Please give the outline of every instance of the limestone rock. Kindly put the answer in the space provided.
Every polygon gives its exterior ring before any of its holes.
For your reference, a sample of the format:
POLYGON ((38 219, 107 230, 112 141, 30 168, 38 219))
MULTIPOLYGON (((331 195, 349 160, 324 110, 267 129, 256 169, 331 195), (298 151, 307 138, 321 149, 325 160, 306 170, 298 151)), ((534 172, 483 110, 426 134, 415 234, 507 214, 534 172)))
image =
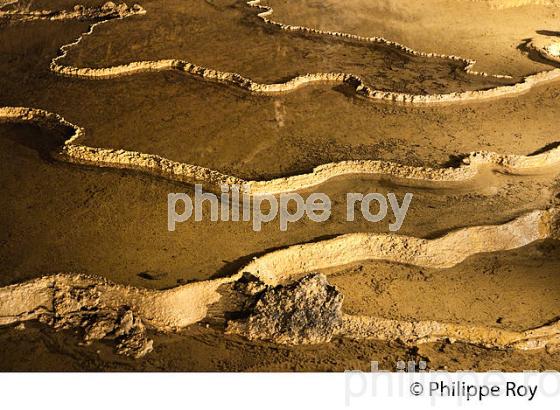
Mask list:
POLYGON ((48 319, 49 324, 58 329, 73 329, 78 328, 83 330, 83 339, 86 345, 98 340, 115 340, 117 353, 138 358, 143 356, 151 351, 153 347, 153 342, 147 338, 147 332, 145 326, 129 307, 125 306, 116 307, 103 304, 100 297, 100 291, 95 285, 89 286, 68 286, 60 284, 54 289, 53 312, 48 319))
POLYGON ((342 306, 343 296, 335 287, 329 284, 325 276, 321 274, 311 274, 291 284, 277 287, 263 291, 250 312, 247 318, 228 322, 227 333, 239 334, 252 340, 264 340, 282 344, 315 344, 328 342, 338 333, 342 320, 342 306))

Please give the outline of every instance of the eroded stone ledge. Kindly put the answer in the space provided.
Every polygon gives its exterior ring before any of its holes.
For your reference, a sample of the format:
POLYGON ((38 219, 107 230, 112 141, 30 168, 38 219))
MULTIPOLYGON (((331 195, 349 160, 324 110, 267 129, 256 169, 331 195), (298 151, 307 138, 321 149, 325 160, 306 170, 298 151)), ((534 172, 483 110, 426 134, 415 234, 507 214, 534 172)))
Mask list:
MULTIPOLYGON (((33 12, 36 14, 20 17, 29 19, 56 18, 47 16, 50 13, 61 18, 80 18, 101 19, 91 25, 88 30, 74 41, 61 47, 59 55, 52 59, 50 69, 56 73, 67 76, 92 79, 105 79, 146 72, 175 70, 207 80, 219 82, 239 87, 253 93, 272 94, 292 91, 300 87, 317 83, 332 83, 347 84, 354 88, 357 94, 370 99, 411 104, 432 104, 477 101, 491 99, 520 94, 528 91, 534 87, 560 78, 560 68, 528 76, 515 85, 501 86, 486 90, 470 91, 441 94, 421 95, 377 90, 364 82, 359 76, 348 73, 307 73, 282 83, 266 84, 256 82, 239 74, 219 71, 179 59, 169 59, 153 61, 141 61, 105 68, 74 67, 62 64, 69 50, 79 44, 85 36, 91 35, 97 26, 116 19, 121 19, 146 13, 139 4, 129 8, 124 3, 118 6, 108 2, 101 10, 90 10, 82 9, 71 12, 33 12)), ((398 43, 387 40, 381 37, 366 37, 346 33, 320 30, 302 26, 287 25, 268 19, 273 12, 272 7, 260 5, 260 0, 247 2, 249 6, 262 10, 258 15, 264 22, 278 27, 283 30, 307 32, 327 36, 343 38, 369 43, 382 43, 412 55, 430 58, 440 58, 463 62, 465 72, 471 75, 482 76, 489 76, 489 74, 472 70, 476 61, 463 58, 459 56, 420 52, 398 43)), ((511 78, 506 75, 490 75, 496 78, 511 78)))
MULTIPOLYGON (((318 334, 317 329, 301 330, 306 321, 298 316, 297 306, 292 306, 293 320, 284 320, 282 327, 271 324, 260 338, 287 343, 325 342, 333 335, 355 338, 374 338, 404 341, 411 344, 448 338, 495 348, 537 349, 557 346, 560 329, 556 324, 520 333, 466 325, 444 324, 437 322, 402 322, 377 318, 344 316, 340 326, 332 326, 330 320, 337 317, 339 299, 333 289, 323 293, 325 281, 313 281, 315 290, 291 284, 298 281, 305 273, 355 262, 370 260, 384 260, 426 267, 444 268, 452 266, 477 253, 515 249, 543 239, 560 239, 559 225, 560 212, 557 208, 546 211, 535 211, 502 225, 465 228, 431 240, 388 234, 372 234, 362 233, 343 235, 330 240, 291 246, 285 249, 269 253, 255 260, 230 277, 193 283, 162 291, 142 289, 116 284, 102 278, 80 274, 61 274, 44 277, 20 284, 0 288, 0 325, 15 324, 24 321, 37 319, 69 326, 81 326, 86 331, 86 340, 117 335, 123 353, 135 355, 145 354, 152 347, 144 334, 144 325, 161 332, 180 329, 208 318, 210 307, 214 316, 225 289, 232 289, 238 281, 250 273, 265 286, 257 287, 259 294, 274 286, 289 286, 268 296, 268 302, 289 299, 291 290, 302 296, 308 291, 315 296, 305 303, 302 297, 297 298, 300 304, 328 301, 330 319, 312 321, 324 324, 318 334)), ((252 324, 231 324, 230 331, 257 338, 270 306, 265 299, 252 324)), ((324 310, 318 309, 315 314, 320 315, 324 310)))
POLYGON ((317 167, 310 173, 264 181, 246 180, 214 170, 196 165, 177 162, 157 155, 119 149, 102 148, 85 146, 80 143, 86 134, 84 129, 67 121, 59 115, 38 109, 22 107, 0 107, 0 122, 28 122, 44 127, 70 130, 70 136, 58 151, 51 153, 60 160, 100 167, 123 168, 137 170, 169 179, 190 184, 202 184, 205 190, 219 192, 222 184, 239 186, 243 192, 253 195, 286 193, 314 187, 336 177, 355 175, 381 175, 436 184, 443 182, 452 182, 457 183, 473 180, 484 168, 516 175, 523 175, 542 172, 547 169, 553 169, 560 165, 560 147, 553 148, 540 154, 528 156, 516 155, 506 155, 483 151, 470 153, 464 157, 463 163, 459 167, 437 168, 416 167, 376 160, 358 160, 324 164, 317 167))

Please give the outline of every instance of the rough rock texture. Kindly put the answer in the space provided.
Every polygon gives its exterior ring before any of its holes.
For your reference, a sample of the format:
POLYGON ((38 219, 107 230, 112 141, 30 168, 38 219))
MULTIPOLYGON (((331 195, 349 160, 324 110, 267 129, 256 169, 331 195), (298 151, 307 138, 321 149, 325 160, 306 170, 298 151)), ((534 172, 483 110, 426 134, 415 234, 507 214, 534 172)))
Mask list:
POLYGON ((153 342, 147 338, 146 328, 140 319, 134 315, 130 307, 122 306, 117 309, 108 307, 100 303, 100 291, 96 286, 76 287, 67 287, 63 285, 54 289, 53 314, 43 316, 43 320, 58 329, 64 329, 79 328, 83 330, 83 337, 86 344, 102 339, 115 340, 117 353, 138 358, 143 356, 151 351, 153 342))
POLYGON ((553 62, 560 63, 560 42, 556 41, 551 41, 550 36, 537 36, 529 41, 527 45, 528 49, 533 51, 537 53, 545 59, 553 62))
POLYGON ((560 42, 556 42, 547 46, 546 49, 548 53, 555 57, 560 57, 560 42))
POLYGON ((100 6, 94 7, 87 7, 79 4, 74 6, 73 10, 67 10, 53 11, 49 10, 31 11, 18 7, 12 10, 4 11, 0 10, 0 17, 4 17, 18 19, 22 21, 47 20, 55 21, 66 20, 77 20, 81 21, 96 20, 106 21, 111 19, 122 18, 137 14, 144 14, 145 10, 140 6, 135 4, 131 7, 124 3, 116 4, 112 2, 108 2, 100 6))
POLYGON ((248 318, 228 323, 227 332, 240 334, 252 340, 260 339, 282 344, 313 344, 329 342, 338 331, 341 325, 343 296, 336 288, 328 283, 326 277, 321 274, 311 274, 287 286, 279 286, 262 292, 248 318))
POLYGON ((556 209, 550 212, 551 216, 550 229, 550 237, 556 240, 560 240, 560 210, 556 209))

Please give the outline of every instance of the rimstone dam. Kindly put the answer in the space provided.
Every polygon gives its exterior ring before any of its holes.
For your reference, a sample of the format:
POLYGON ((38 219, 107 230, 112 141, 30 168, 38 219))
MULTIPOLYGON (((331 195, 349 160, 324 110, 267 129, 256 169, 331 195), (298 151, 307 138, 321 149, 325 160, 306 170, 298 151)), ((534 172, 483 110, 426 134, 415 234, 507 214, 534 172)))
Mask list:
POLYGON ((134 3, 88 0, 0 0, 0 139, 2 202, 0 245, 0 368, 4 371, 334 371, 369 369, 372 360, 391 371, 398 360, 424 360, 430 370, 560 370, 560 0, 320 0, 138 0, 134 3), (283 227, 269 220, 256 230, 250 219, 212 219, 212 203, 203 201, 198 220, 185 218, 168 230, 168 194, 195 196, 195 186, 219 196, 226 185, 246 197, 326 194, 331 201, 330 217, 316 223, 302 217, 283 227), (408 198, 406 217, 370 222, 360 212, 348 219, 347 193, 408 198))

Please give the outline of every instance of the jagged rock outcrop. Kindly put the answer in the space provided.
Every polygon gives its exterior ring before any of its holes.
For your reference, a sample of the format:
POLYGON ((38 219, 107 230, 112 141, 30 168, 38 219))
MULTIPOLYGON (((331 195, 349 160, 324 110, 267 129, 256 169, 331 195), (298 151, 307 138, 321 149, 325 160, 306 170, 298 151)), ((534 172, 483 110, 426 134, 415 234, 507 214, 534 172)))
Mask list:
POLYGON ((139 358, 152 351, 153 342, 147 338, 146 329, 140 318, 136 316, 128 306, 124 305, 117 308, 111 307, 102 303, 100 290, 98 286, 92 285, 83 287, 71 286, 59 282, 54 289, 52 314, 43 314, 40 319, 57 329, 81 329, 83 333, 83 339, 86 345, 101 339, 116 341, 116 353, 139 358))
POLYGON ((89 7, 78 4, 74 6, 72 10, 59 10, 55 11, 49 10, 28 10, 17 7, 11 10, 0 10, 0 17, 4 17, 16 19, 22 21, 47 20, 53 21, 68 20, 77 20, 81 21, 96 20, 103 20, 120 19, 139 14, 144 14, 145 10, 140 5, 136 4, 130 7, 125 3, 116 4, 110 1, 100 6, 93 7, 89 7))
POLYGON ((560 41, 553 41, 547 36, 539 36, 532 39, 527 45, 528 49, 532 50, 537 53, 546 60, 553 61, 560 64, 560 41))
POLYGON ((342 322, 342 307, 343 295, 333 286, 329 284, 325 276, 321 274, 311 274, 291 284, 283 286, 282 285, 263 291, 247 318, 229 322, 227 332, 242 335, 252 340, 264 340, 282 344, 313 344, 329 342, 338 332, 342 322))

